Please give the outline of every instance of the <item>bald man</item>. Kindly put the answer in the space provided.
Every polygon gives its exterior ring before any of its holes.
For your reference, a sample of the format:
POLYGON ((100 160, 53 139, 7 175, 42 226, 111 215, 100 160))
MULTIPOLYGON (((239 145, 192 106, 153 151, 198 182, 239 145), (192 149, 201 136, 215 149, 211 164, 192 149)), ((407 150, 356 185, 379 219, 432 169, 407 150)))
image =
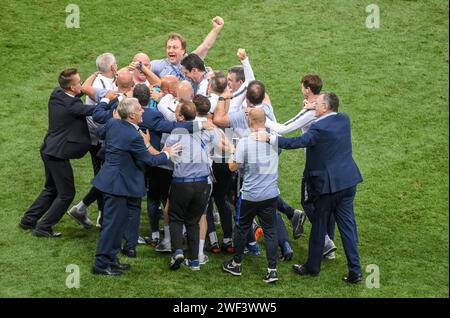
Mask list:
POLYGON ((179 81, 177 77, 173 75, 169 75, 162 78, 161 79, 161 91, 164 95, 169 94, 176 95, 176 91, 179 84, 179 81))
MULTIPOLYGON (((251 228, 254 218, 258 216, 263 229, 266 248, 266 255, 268 262, 268 270, 263 280, 267 283, 275 283, 278 279, 276 268, 277 256, 277 222, 276 211, 279 192, 278 185, 278 152, 276 148, 265 142, 256 141, 251 135, 240 139, 228 168, 233 171, 243 168, 243 181, 236 219, 234 243, 235 253, 231 260, 224 262, 222 270, 236 276, 241 276, 241 267, 247 235, 251 228)), ((253 133, 265 129, 266 114, 262 108, 253 108, 248 113, 248 125, 253 133)))
MULTIPOLYGON (((175 80, 171 76, 168 80, 173 94, 166 94, 160 101, 158 105, 158 109, 164 116, 168 120, 173 121, 177 121, 176 117, 175 112, 179 101, 192 101, 194 95, 192 87, 190 83, 186 80, 182 81, 177 84, 175 80)), ((163 82, 167 82, 164 79, 163 82)))
POLYGON ((131 66, 133 70, 134 74, 133 81, 134 79, 135 84, 145 84, 148 86, 153 85, 160 86, 161 84, 159 77, 154 74, 151 70, 150 57, 146 54, 141 52, 136 54, 133 58, 131 66))

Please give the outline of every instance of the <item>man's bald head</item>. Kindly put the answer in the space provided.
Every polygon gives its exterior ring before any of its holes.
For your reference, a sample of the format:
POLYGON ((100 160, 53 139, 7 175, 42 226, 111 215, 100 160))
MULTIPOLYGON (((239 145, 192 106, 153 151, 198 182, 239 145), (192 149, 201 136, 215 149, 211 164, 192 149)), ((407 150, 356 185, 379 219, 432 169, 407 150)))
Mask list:
POLYGON ((173 75, 168 75, 161 78, 161 91, 165 94, 171 94, 175 96, 177 92, 177 88, 179 84, 179 81, 177 77, 173 75))
POLYGON ((179 83, 177 90, 177 96, 178 100, 192 101, 194 94, 192 86, 189 81, 184 80, 179 83))
POLYGON ((126 68, 122 68, 124 69, 119 70, 117 74, 116 82, 119 89, 121 88, 126 89, 131 89, 132 85, 133 87, 133 83, 132 78, 133 80, 132 73, 126 68))
POLYGON ((250 128, 256 129, 263 128, 265 127, 266 115, 263 109, 261 108, 253 108, 249 110, 248 115, 249 124, 250 128))
POLYGON ((133 59, 133 62, 142 62, 143 64, 150 63, 150 59, 148 55, 144 53, 140 52, 135 55, 133 59))
MULTIPOLYGON (((140 62, 146 67, 150 69, 151 68, 150 59, 148 55, 144 53, 141 52, 141 53, 136 54, 133 59, 133 62, 140 62)), ((134 72, 134 78, 136 83, 144 83, 147 79, 144 73, 141 72, 137 69, 135 69, 134 72)))

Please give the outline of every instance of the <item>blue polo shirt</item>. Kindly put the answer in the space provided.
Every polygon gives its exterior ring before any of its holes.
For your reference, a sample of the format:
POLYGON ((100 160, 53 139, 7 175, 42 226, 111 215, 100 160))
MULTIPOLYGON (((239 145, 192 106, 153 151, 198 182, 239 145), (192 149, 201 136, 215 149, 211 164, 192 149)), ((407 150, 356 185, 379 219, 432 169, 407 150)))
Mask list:
POLYGON ((156 60, 151 61, 152 71, 160 78, 161 78, 168 75, 173 75, 177 77, 180 81, 182 80, 186 80, 186 78, 183 73, 181 64, 180 63, 175 65, 171 64, 168 60, 167 57, 166 59, 162 59, 156 60))
POLYGON ((268 143, 261 141, 257 141, 250 137, 244 137, 239 140, 233 160, 241 165, 240 169, 243 173, 243 185, 241 189, 242 199, 249 201, 257 202, 271 199, 279 195, 278 182, 278 149, 268 143))
POLYGON ((211 173, 211 166, 212 162, 210 156, 211 147, 215 144, 219 144, 220 141, 217 140, 216 134, 207 130, 198 131, 190 135, 185 129, 174 129, 166 141, 166 146, 171 146, 177 143, 181 144, 181 149, 180 153, 172 158, 174 165, 174 170, 173 177, 178 178, 190 178, 209 177, 211 173))

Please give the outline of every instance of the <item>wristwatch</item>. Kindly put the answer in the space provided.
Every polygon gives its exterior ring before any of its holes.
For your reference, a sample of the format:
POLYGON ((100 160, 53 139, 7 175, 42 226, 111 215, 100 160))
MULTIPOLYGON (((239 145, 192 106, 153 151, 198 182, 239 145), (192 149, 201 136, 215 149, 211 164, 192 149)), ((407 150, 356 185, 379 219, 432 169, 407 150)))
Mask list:
POLYGON ((220 101, 224 101, 230 98, 226 98, 222 96, 219 96, 218 100, 220 101))

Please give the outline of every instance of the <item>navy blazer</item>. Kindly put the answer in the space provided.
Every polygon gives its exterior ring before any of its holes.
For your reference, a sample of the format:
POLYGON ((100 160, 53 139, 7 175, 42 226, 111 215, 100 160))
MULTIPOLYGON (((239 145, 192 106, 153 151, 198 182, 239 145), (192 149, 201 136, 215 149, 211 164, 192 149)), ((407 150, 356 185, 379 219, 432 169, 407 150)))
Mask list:
MULTIPOLYGON (((150 144, 157 150, 161 150, 161 141, 162 133, 171 133, 176 128, 182 128, 187 129, 189 133, 192 133, 194 125, 192 121, 188 122, 174 122, 166 120, 161 112, 148 108, 144 108, 144 113, 142 118, 142 122, 139 126, 144 129, 148 129, 150 132, 150 144)), ((118 100, 114 99, 108 104, 104 102, 100 102, 97 106, 93 115, 93 118, 95 122, 102 124, 106 123, 111 117, 112 119, 114 109, 118 106, 118 100)))
POLYGON ((91 184, 102 192, 119 196, 136 197, 143 197, 146 193, 144 174, 137 164, 138 161, 151 166, 165 165, 168 161, 166 154, 151 155, 148 151, 140 134, 132 124, 124 120, 110 119, 100 131, 100 138, 104 139, 106 152, 104 164, 91 184))
POLYGON ((51 94, 48 104, 48 130, 40 150, 45 154, 62 159, 74 159, 83 157, 92 145, 86 120, 86 116, 91 116, 96 107, 84 105, 79 96, 73 97, 66 94, 63 89, 58 87, 51 94))
POLYGON ((362 181, 362 177, 358 168, 352 156, 352 150, 350 126, 350 119, 346 114, 338 113, 339 114, 329 116, 312 124, 309 130, 301 136, 290 138, 278 137, 278 147, 288 149, 302 148, 306 147, 306 163, 304 173, 304 178, 310 195, 317 195, 337 192, 354 186, 362 181))

